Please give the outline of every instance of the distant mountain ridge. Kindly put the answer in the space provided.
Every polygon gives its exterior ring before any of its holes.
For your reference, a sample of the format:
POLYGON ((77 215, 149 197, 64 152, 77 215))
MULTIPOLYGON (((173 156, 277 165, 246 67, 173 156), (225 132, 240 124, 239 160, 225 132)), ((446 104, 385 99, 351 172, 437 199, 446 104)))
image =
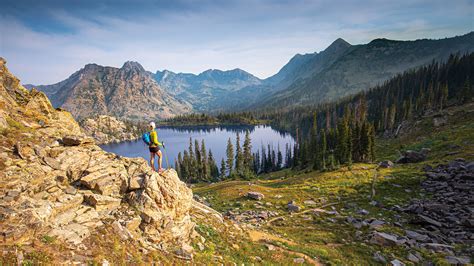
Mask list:
POLYGON ((207 70, 197 75, 186 73, 175 73, 167 70, 161 71, 157 71, 154 75, 155 80, 165 89, 177 98, 190 103, 196 111, 207 111, 219 102, 225 102, 228 94, 232 92, 237 91, 248 86, 260 85, 262 80, 243 70, 237 68, 232 70, 225 71, 214 69, 207 70))
MULTIPOLYGON (((445 61, 450 55, 458 53, 463 54, 474 51, 474 31, 461 36, 436 40, 423 39, 412 41, 397 41, 385 39, 376 39, 366 44, 348 46, 337 40, 338 52, 330 53, 331 57, 321 58, 312 57, 303 62, 296 67, 291 68, 295 70, 290 74, 296 77, 289 85, 283 84, 284 88, 273 92, 251 106, 245 107, 258 108, 285 107, 297 105, 317 104, 333 100, 362 91, 381 83, 404 71, 428 64, 434 60, 441 62, 445 61)), ((326 53, 334 44, 320 54, 326 53)))
POLYGON ((128 61, 120 68, 102 66, 95 64, 88 64, 65 80, 55 84, 39 86, 28 85, 27 87, 34 87, 46 93, 51 100, 54 106, 64 108, 71 112, 73 116, 79 119, 97 115, 111 115, 132 120, 138 120, 161 119, 168 118, 178 114, 186 113, 191 111, 191 107, 188 103, 176 99, 169 93, 161 88, 149 73, 137 62, 128 61))
MULTIPOLYGON (((242 111, 271 108, 283 108, 300 105, 315 105, 333 100, 362 91, 381 83, 404 71, 428 64, 434 60, 444 62, 450 54, 474 52, 474 31, 461 36, 436 40, 423 39, 412 41, 398 41, 379 38, 366 44, 352 45, 341 38, 337 39, 323 51, 306 54, 297 54, 274 75, 263 80, 241 69, 226 70, 210 69, 199 74, 177 73, 168 70, 158 71, 154 73, 146 71, 138 62, 126 62, 122 68, 103 67, 95 64, 89 64, 64 81, 51 85, 36 87, 47 94, 55 106, 62 106, 69 110, 77 117, 101 114, 119 116, 125 115, 127 119, 141 119, 155 117, 160 119, 192 111, 199 112, 242 111), (127 101, 130 96, 132 101, 127 101)), ((32 88, 32 84, 24 87, 32 88)))

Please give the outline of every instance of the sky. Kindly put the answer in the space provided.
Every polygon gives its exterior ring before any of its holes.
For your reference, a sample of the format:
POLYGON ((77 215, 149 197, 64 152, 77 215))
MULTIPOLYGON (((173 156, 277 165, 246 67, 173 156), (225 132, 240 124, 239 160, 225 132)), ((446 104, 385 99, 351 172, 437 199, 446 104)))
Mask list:
POLYGON ((0 56, 7 60, 7 66, 13 74, 20 78, 23 84, 52 84, 65 79, 88 63, 95 63, 106 66, 121 67, 126 60, 138 61, 147 70, 153 72, 166 69, 176 72, 199 73, 208 69, 228 70, 240 68, 264 79, 274 74, 296 54, 319 52, 340 37, 352 44, 367 43, 376 38, 407 40, 426 38, 436 39, 465 34, 474 30, 474 0, 400 0, 382 1, 378 0, 360 1, 284 0, 266 1, 248 0, 158 1, 142 0, 130 1, 116 0, 112 1, 36 0, 0 0, 0 56))

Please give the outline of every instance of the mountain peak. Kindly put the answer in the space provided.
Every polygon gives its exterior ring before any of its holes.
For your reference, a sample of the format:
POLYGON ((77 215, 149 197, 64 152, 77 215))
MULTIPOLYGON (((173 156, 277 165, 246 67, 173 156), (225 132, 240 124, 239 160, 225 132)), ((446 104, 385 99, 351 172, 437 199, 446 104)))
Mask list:
POLYGON ((145 70, 141 64, 135 61, 126 61, 123 65, 121 69, 128 70, 137 70, 139 72, 144 72, 145 70))
POLYGON ((337 38, 332 44, 325 49, 328 50, 332 50, 337 49, 350 47, 352 45, 343 39, 341 38, 337 38))

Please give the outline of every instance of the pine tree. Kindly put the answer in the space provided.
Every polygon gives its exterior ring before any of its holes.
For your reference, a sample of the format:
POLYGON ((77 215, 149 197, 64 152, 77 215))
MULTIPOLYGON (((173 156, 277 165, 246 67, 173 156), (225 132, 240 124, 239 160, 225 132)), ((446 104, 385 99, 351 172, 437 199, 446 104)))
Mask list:
POLYGON ((369 129, 369 140, 370 146, 369 144, 370 161, 372 162, 376 160, 375 153, 375 130, 372 124, 369 129))
POLYGON ((286 143, 285 148, 285 168, 290 168, 292 164, 291 159, 292 159, 291 150, 288 143, 286 143))
POLYGON ((272 148, 272 154, 271 159, 272 157, 271 163, 270 171, 271 169, 271 171, 275 171, 277 168, 277 160, 275 151, 273 147, 272 148))
POLYGON ((195 153, 195 161, 194 165, 196 169, 197 175, 198 176, 196 176, 198 180, 202 180, 203 178, 203 168, 201 151, 199 146, 199 142, 196 138, 195 141, 194 145, 195 153))
POLYGON ((300 155, 297 142, 295 142, 293 146, 293 153, 292 168, 295 168, 299 166, 300 160, 299 155, 300 157, 300 155))
POLYGON ((211 150, 209 150, 208 161, 209 163, 210 175, 213 181, 218 181, 219 179, 219 171, 216 162, 214 158, 211 150))
POLYGON ((190 160, 188 152, 188 151, 185 150, 184 152, 183 159, 182 167, 181 168, 183 180, 188 183, 191 181, 192 173, 188 170, 190 170, 190 164, 189 166, 190 160))
POLYGON ((313 117, 311 132, 311 138, 310 140, 311 142, 309 146, 309 150, 310 158, 308 159, 312 159, 314 162, 317 158, 317 151, 318 149, 317 144, 318 146, 317 139, 318 128, 317 125, 317 114, 318 113, 314 112, 313 117))
POLYGON ((471 100, 472 100, 473 95, 473 91, 471 85, 469 77, 469 74, 466 78, 461 90, 461 103, 466 103, 471 100))
POLYGON ((360 153, 361 157, 360 160, 363 161, 367 161, 369 160, 370 148, 370 140, 369 123, 366 121, 363 122, 360 135, 360 153))
POLYGON ((181 175, 179 164, 178 160, 176 159, 175 158, 174 163, 175 169, 177 173, 178 177, 182 178, 181 175))
POLYGON ((319 147, 321 159, 320 160, 321 164, 321 168, 319 169, 323 170, 323 171, 327 169, 327 164, 326 166, 327 158, 327 147, 326 134, 325 130, 321 129, 321 131, 320 136, 321 134, 320 149, 319 147))
POLYGON ((448 94, 449 92, 448 85, 446 84, 444 84, 441 89, 441 93, 440 100, 439 108, 442 109, 447 105, 448 94))
POLYGON ((202 168, 201 166, 202 172, 202 180, 209 180, 210 176, 210 169, 208 160, 207 153, 204 141, 204 139, 202 139, 201 144, 201 153, 202 161, 201 159, 202 168))
POLYGON ((347 121, 343 118, 338 124, 336 142, 336 158, 334 158, 344 164, 347 158, 348 146, 347 148, 348 140, 348 130, 347 121))
POLYGON ((243 164, 245 169, 251 169, 253 166, 253 158, 251 148, 252 150, 251 142, 250 133, 247 129, 245 136, 245 138, 243 146, 243 164))
POLYGON ((236 145, 235 164, 235 169, 237 173, 237 174, 241 175, 242 174, 243 166, 243 158, 242 150, 240 144, 240 136, 238 132, 237 131, 236 140, 236 145))
POLYGON ((267 172, 267 161, 265 147, 262 145, 261 149, 262 151, 261 163, 260 167, 260 171, 263 172, 267 172))
POLYGON ((191 136, 189 140, 188 155, 188 174, 190 178, 196 178, 197 176, 197 169, 195 163, 195 159, 192 140, 191 136))
POLYGON ((221 163, 220 175, 220 179, 223 180, 226 178, 226 163, 224 159, 225 158, 222 158, 221 163))
POLYGON ((280 145, 278 143, 277 158, 277 168, 275 169, 280 170, 283 164, 283 157, 280 149, 280 145))
POLYGON ((308 153, 307 142, 303 141, 301 144, 299 151, 300 153, 300 157, 299 155, 300 161, 300 166, 303 168, 307 167, 308 161, 308 153))
POLYGON ((226 164, 226 168, 228 172, 228 176, 230 177, 233 173, 234 161, 234 150, 232 142, 230 138, 228 140, 226 152, 227 158, 226 164))
POLYGON ((347 140, 347 149, 346 158, 346 162, 350 167, 352 164, 352 157, 353 153, 352 146, 352 131, 350 127, 348 127, 348 132, 346 142, 347 140))
POLYGON ((253 162, 253 170, 255 174, 259 174, 260 172, 260 153, 258 150, 255 154, 254 152, 253 159, 254 157, 253 162))
POLYGON ((356 124, 355 122, 354 129, 350 132, 352 132, 352 157, 353 161, 359 161, 360 159, 360 124, 358 121, 356 124))
POLYGON ((183 175, 182 168, 181 166, 183 161, 181 152, 179 152, 178 155, 177 162, 175 162, 176 170, 179 177, 184 180, 185 177, 183 175))

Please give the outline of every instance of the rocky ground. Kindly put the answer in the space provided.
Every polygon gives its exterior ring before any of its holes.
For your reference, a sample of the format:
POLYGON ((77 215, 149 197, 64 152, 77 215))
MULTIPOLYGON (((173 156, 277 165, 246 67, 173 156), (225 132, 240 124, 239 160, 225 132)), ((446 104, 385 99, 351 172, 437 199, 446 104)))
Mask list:
POLYGON ((98 231, 109 228, 114 236, 118 236, 119 241, 128 241, 130 246, 136 246, 142 254, 158 250, 175 252, 173 254, 186 257, 192 256, 192 248, 189 244, 195 232, 190 213, 193 203, 191 190, 180 180, 174 170, 168 170, 161 174, 152 171, 144 159, 120 157, 104 151, 94 144, 94 140, 84 135, 79 126, 68 112, 54 109, 45 95, 33 89, 30 93, 20 85, 19 80, 8 72, 4 60, 0 59, 0 230, 0 252, 3 258, 13 258, 13 260, 0 262, 21 264, 24 257, 18 247, 33 249, 34 254, 39 253, 37 241, 61 243, 61 247, 72 252, 55 254, 52 261, 59 259, 64 263, 84 262, 93 260, 95 251, 88 248, 92 243, 92 238, 98 231), (69 254, 83 254, 87 255, 77 258, 69 254))
POLYGON ((128 124, 114 117, 103 115, 86 119, 81 121, 80 125, 86 135, 93 137, 98 145, 117 142, 134 140, 140 137, 139 129, 136 125, 128 124))
POLYGON ((421 246, 435 251, 441 251, 453 255, 449 257, 449 262, 460 263, 470 263, 469 255, 474 254, 474 182, 474 162, 466 162, 464 159, 460 158, 445 164, 441 164, 435 167, 427 166, 425 167, 427 179, 422 182, 422 189, 428 193, 434 195, 430 198, 418 199, 413 199, 408 206, 400 208, 400 210, 414 215, 410 223, 421 225, 421 229, 414 231, 406 231, 408 240, 412 246, 421 246), (465 247, 458 251, 453 250, 455 245, 459 245, 465 247), (454 255, 461 255, 461 257, 455 257, 454 255))
MULTIPOLYGON (((229 181, 205 185, 198 185, 193 188, 196 199, 221 212, 225 218, 236 223, 249 233, 251 239, 261 244, 270 257, 264 257, 259 254, 248 255, 256 261, 275 263, 278 259, 276 254, 294 254, 291 263, 354 265, 470 265, 473 261, 473 188, 474 132, 472 104, 460 107, 454 107, 443 111, 444 117, 442 123, 431 116, 413 121, 412 131, 405 131, 396 138, 383 139, 377 147, 380 164, 357 164, 330 172, 295 171, 289 170, 273 173, 248 181, 229 181)), ((240 251, 224 254, 231 262, 240 251)))

